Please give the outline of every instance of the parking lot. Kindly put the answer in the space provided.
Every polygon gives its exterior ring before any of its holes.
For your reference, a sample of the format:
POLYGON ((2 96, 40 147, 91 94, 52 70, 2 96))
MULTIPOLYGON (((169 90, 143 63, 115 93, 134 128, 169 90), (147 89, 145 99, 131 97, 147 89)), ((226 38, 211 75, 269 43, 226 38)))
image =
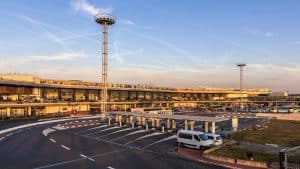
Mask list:
POLYGON ((85 120, 81 119, 44 125, 39 125, 19 132, 15 132, 10 136, 0 141, 0 160, 1 168, 108 168, 110 169, 139 168, 222 168, 212 165, 191 161, 179 156, 176 149, 176 140, 174 134, 170 130, 163 133, 159 130, 150 129, 147 131, 143 128, 127 126, 111 125, 110 127, 99 119, 85 120))

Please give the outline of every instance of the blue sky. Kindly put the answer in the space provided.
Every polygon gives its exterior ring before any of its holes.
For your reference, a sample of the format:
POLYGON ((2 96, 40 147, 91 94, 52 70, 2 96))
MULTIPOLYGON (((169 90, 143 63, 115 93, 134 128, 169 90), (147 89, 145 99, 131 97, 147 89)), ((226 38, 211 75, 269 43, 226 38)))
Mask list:
POLYGON ((211 0, 166 1, 156 0, 130 0, 126 1, 118 0, 17 0, 1 2, 0 18, 0 48, 1 54, 0 73, 12 72, 34 74, 44 78, 67 79, 78 79, 92 81, 100 81, 101 47, 101 28, 94 22, 93 15, 98 12, 111 13, 117 17, 117 22, 109 29, 109 81, 116 83, 141 83, 165 86, 186 87, 208 86, 213 87, 239 87, 239 72, 235 64, 244 62, 248 64, 245 70, 245 87, 250 88, 262 87, 277 91, 283 91, 300 92, 299 82, 300 65, 300 24, 299 20, 300 12, 300 2, 296 0, 263 0, 253 0, 249 1, 231 0, 227 1, 211 0))

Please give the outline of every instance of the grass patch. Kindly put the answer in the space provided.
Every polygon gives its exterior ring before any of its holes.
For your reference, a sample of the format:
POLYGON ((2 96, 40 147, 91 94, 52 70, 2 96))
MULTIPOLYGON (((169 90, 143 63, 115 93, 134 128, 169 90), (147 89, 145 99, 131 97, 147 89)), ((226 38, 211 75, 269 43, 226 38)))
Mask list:
POLYGON ((271 120, 267 128, 258 131, 252 130, 242 131, 231 134, 231 138, 236 140, 239 141, 251 142, 255 143, 264 144, 268 143, 269 144, 275 144, 286 147, 292 147, 299 146, 300 144, 300 131, 299 133, 300 126, 300 122, 298 121, 275 120, 274 120, 271 120))
POLYGON ((230 146, 224 146, 222 151, 222 148, 212 152, 209 154, 220 156, 227 157, 235 159, 238 159, 249 160, 247 157, 247 153, 250 152, 253 154, 253 160, 255 161, 264 162, 268 162, 268 159, 271 158, 277 158, 278 156, 278 154, 273 154, 261 152, 250 151, 246 149, 239 148, 230 146))

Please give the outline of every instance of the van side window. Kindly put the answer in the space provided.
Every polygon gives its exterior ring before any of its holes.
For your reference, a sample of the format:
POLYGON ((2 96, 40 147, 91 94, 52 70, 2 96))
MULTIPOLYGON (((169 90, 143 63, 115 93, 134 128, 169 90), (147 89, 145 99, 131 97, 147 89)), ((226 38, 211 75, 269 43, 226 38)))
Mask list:
POLYGON ((214 140, 214 137, 212 136, 206 136, 209 138, 207 139, 214 140))
POLYGON ((192 135, 191 134, 183 133, 179 133, 179 137, 181 138, 188 139, 192 139, 192 135))
POLYGON ((199 137, 196 135, 194 135, 194 139, 198 141, 201 141, 199 137))

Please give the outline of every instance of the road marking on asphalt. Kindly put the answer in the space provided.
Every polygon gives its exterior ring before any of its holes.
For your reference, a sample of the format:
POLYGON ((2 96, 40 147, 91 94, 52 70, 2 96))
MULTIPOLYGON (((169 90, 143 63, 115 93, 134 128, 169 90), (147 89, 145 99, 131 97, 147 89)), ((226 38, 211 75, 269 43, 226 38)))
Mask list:
POLYGON ((177 138, 177 136, 175 135, 173 135, 165 138, 152 143, 145 146, 142 148, 144 149, 158 143, 173 139, 177 138))
POLYGON ((70 151, 70 148, 64 145, 61 145, 61 147, 69 151, 70 151))
POLYGON ((83 157, 85 158, 88 158, 86 155, 82 154, 79 155, 83 157))
POLYGON ((56 131, 56 130, 49 128, 45 129, 42 131, 42 132, 44 136, 46 136, 52 132, 56 131))
POLYGON ((0 138, 0 141, 4 139, 5 137, 4 136, 0 138))
POLYGON ((110 166, 106 167, 109 169, 116 169, 110 166))
MULTIPOLYGON (((35 169, 49 168, 57 166, 61 166, 62 165, 71 163, 87 159, 87 157, 86 159, 84 156, 81 156, 85 158, 80 158, 79 158, 67 161, 60 162, 44 166, 36 167, 35 169)), ((101 154, 98 154, 90 157, 97 157, 98 157, 112 154, 121 152, 129 149, 121 149, 121 150, 109 152, 101 154)), ((93 161, 92 160, 96 161, 92 158, 89 160, 93 161)))
POLYGON ((116 127, 113 127, 101 130, 97 133, 100 133, 106 131, 113 130, 114 129, 121 128, 118 126, 114 126, 116 127))
POLYGON ((153 132, 155 133, 153 133, 139 137, 124 144, 125 145, 127 145, 136 141, 139 140, 149 137, 159 135, 164 134, 166 133, 153 132))
POLYGON ((126 128, 124 129, 123 129, 113 132, 100 136, 98 137, 104 137, 115 134, 120 132, 133 130, 135 129, 131 128, 126 128))
POLYGON ((111 141, 115 141, 125 137, 128 136, 140 133, 147 132, 146 130, 137 130, 139 131, 135 131, 122 136, 112 139, 111 141))
POLYGON ((57 141, 52 138, 50 138, 50 141, 54 143, 57 141))
POLYGON ((87 159, 94 162, 95 160, 92 158, 90 157, 87 159))
POLYGON ((7 137, 12 136, 14 133, 10 133, 5 136, 7 137))
MULTIPOLYGON (((87 129, 88 130, 83 130, 76 133, 77 134, 85 132, 92 130, 96 130, 95 129, 107 127, 109 125, 102 125, 100 126, 99 126, 87 129)), ((99 122, 99 124, 100 124, 100 123, 99 122)))

